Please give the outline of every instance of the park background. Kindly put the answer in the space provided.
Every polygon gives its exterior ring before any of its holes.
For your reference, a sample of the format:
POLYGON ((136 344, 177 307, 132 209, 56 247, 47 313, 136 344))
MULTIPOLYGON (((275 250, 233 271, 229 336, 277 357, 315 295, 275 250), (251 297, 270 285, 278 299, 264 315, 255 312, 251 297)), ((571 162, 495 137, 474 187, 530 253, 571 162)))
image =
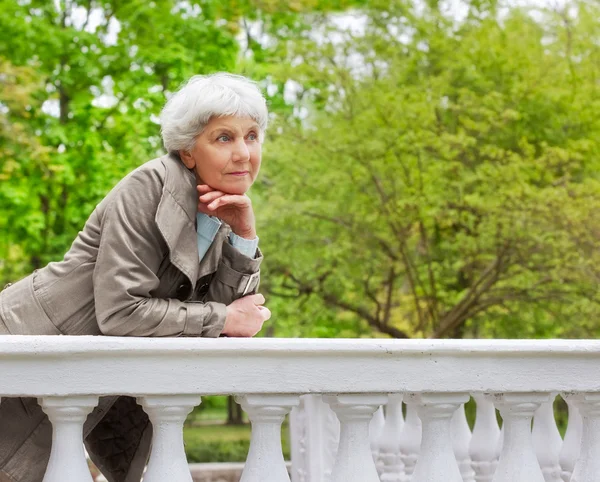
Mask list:
MULTIPOLYGON (((600 3, 596 0, 453 0, 199 0, 0 0, 0 287, 62 257, 96 205, 126 172, 163 153, 157 117, 167 97, 192 75, 226 70, 256 79, 267 97, 271 114, 260 177, 250 193, 257 214, 260 245, 264 253, 261 290, 273 315, 261 335, 283 337, 596 338, 600 332, 600 3)), ((237 405, 223 397, 207 397, 189 419, 186 438, 189 461, 245 460, 250 432, 237 405)))

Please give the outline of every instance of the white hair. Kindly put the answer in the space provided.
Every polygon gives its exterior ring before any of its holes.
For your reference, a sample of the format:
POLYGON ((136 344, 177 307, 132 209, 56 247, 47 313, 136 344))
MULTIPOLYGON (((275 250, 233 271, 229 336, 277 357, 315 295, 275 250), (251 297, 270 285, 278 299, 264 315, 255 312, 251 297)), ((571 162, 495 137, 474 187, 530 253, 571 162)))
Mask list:
POLYGON ((262 140, 268 124, 268 113, 265 99, 256 83, 242 76, 224 73, 194 76, 178 91, 168 100, 160 115, 161 133, 165 148, 169 153, 192 149, 196 138, 204 129, 211 118, 227 116, 249 117, 256 121, 260 128, 259 138, 262 140))

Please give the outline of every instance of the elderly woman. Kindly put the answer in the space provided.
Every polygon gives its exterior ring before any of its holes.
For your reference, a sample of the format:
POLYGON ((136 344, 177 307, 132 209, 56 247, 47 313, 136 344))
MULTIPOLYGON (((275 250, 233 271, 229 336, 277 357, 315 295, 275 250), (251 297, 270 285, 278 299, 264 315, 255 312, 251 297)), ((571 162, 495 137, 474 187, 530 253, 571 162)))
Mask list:
MULTIPOLYGON (((52 263, 0 292, 0 335, 73 335, 247 337, 255 335, 270 316, 262 295, 256 293, 262 256, 259 250, 252 205, 246 193, 256 179, 261 163, 261 145, 267 125, 266 101, 254 83, 242 77, 226 74, 194 77, 168 101, 161 114, 162 136, 167 155, 145 163, 122 180, 95 209, 62 261, 52 263)), ((149 452, 151 426, 143 410, 130 397, 104 397, 85 423, 84 436, 89 454, 110 482, 139 482, 149 452)), ((35 399, 4 399, 0 405, 0 482, 41 482, 49 458, 52 426, 35 399)))

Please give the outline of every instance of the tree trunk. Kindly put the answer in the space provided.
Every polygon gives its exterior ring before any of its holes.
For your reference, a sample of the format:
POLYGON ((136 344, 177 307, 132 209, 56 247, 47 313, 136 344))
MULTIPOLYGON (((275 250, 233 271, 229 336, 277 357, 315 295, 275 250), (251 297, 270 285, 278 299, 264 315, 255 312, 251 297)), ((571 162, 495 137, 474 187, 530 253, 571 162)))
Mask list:
POLYGON ((231 395, 228 396, 228 401, 227 405, 228 409, 228 413, 227 424, 230 425, 243 425, 244 423, 243 416, 243 412, 241 406, 235 402, 234 397, 231 395))

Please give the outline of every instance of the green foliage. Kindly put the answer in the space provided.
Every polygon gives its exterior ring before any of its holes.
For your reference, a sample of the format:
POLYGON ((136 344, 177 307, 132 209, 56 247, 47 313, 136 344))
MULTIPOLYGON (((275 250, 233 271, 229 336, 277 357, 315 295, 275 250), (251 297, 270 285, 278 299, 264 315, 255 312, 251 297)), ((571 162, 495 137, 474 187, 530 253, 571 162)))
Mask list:
POLYGON ((457 26, 433 8, 419 14, 400 3, 369 11, 364 34, 351 36, 339 43, 300 45, 290 55, 304 60, 287 75, 311 89, 309 97, 300 99, 309 114, 301 123, 294 118, 281 119, 266 154, 263 225, 264 250, 273 294, 286 298, 311 298, 311 310, 329 307, 363 320, 376 330, 394 337, 421 336, 540 337, 597 336, 598 295, 598 236, 600 197, 598 50, 590 41, 599 27, 598 6, 581 2, 578 6, 589 14, 569 18, 565 13, 547 12, 540 22, 516 8, 503 19, 479 15, 475 4, 465 22, 457 26))
POLYGON ((8 259, 0 273, 0 282, 12 280, 61 257, 95 205, 121 177, 135 167, 160 153, 161 147, 155 118, 164 103, 166 93, 194 74, 234 68, 238 47, 232 32, 219 26, 215 18, 201 12, 189 13, 177 2, 166 0, 155 1, 107 2, 63 0, 59 2, 1 0, 0 5, 0 56, 6 58, 1 73, 7 72, 8 65, 35 73, 35 80, 18 83, 35 85, 37 90, 29 90, 30 99, 20 101, 25 110, 4 102, 8 95, 2 94, 2 101, 10 110, 9 117, 27 114, 26 127, 32 142, 44 148, 42 152, 13 149, 1 158, 0 171, 9 184, 3 183, 0 217, 10 229, 2 230, 0 253, 8 259), (16 257, 19 261, 17 268, 12 262, 16 257))
MULTIPOLYGON (((203 426, 185 427, 184 432, 184 440, 187 458, 190 463, 214 462, 244 462, 247 457, 250 443, 251 429, 250 425, 237 426, 219 425, 201 425, 203 426)), ((290 442, 288 425, 284 424, 282 431, 282 446, 284 458, 290 461, 290 442)))
POLYGON ((169 93, 192 74, 228 70, 251 76, 267 88, 273 119, 264 154, 263 176, 252 193, 260 224, 261 246, 266 255, 262 286, 274 315, 264 334, 274 336, 597 337, 600 198, 599 43, 600 11, 596 1, 578 0, 566 11, 498 7, 496 0, 470 0, 466 17, 459 22, 436 1, 371 0, 221 1, 212 0, 174 1, 0 0, 0 286, 61 257, 97 202, 126 172, 162 152, 156 116, 169 93))

